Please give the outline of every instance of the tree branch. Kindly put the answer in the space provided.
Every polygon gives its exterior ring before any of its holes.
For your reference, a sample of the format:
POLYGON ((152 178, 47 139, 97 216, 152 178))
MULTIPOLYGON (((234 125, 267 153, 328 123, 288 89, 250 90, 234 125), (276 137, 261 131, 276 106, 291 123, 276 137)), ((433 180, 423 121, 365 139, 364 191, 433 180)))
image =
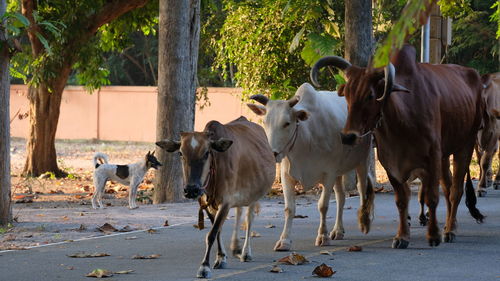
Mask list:
POLYGON ((149 0, 112 0, 101 9, 98 13, 93 16, 89 18, 88 35, 94 35, 100 27, 112 21, 118 17, 134 9, 144 6, 149 0))
POLYGON ((33 57, 37 57, 41 53, 43 49, 43 45, 42 44, 36 35, 38 33, 44 36, 41 29, 36 22, 34 18, 33 13, 37 8, 34 0, 22 0, 21 6, 22 6, 21 13, 29 20, 30 24, 27 30, 27 34, 29 39, 31 43, 33 57))

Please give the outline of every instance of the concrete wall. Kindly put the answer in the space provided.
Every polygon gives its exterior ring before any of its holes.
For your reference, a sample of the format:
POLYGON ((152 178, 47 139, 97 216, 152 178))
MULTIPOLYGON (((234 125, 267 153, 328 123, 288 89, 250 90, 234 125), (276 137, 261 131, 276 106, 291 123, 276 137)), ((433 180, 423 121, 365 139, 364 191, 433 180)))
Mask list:
MULTIPOLYGON (((110 86, 104 87, 92 94, 88 94, 81 86, 67 86, 63 94, 61 110, 56 138, 61 139, 92 139, 122 141, 133 141, 152 142, 156 140, 156 111, 157 87, 129 86, 110 86)), ((201 109, 197 106, 195 117, 195 130, 201 131, 207 122, 214 120, 226 123, 242 115, 254 121, 258 120, 255 114, 249 111, 245 104, 241 102, 241 88, 208 88, 208 97, 210 104, 201 109)), ((11 85, 10 111, 11 115, 11 136, 26 138, 28 134, 29 118, 21 119, 14 115, 21 115, 29 111, 29 104, 27 98, 27 85, 11 85)))

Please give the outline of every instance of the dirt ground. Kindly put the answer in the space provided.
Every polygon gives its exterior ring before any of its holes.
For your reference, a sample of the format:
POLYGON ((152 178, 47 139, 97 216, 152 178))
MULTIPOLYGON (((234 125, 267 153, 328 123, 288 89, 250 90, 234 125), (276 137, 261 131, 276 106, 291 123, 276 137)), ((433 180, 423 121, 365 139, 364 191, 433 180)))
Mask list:
MULTIPOLYGON (((13 249, 19 249, 46 244, 79 239, 109 234, 111 231, 101 232, 97 228, 108 222, 118 230, 125 231, 147 229, 163 226, 167 220, 170 224, 182 221, 182 218, 195 217, 195 214, 174 214, 168 211, 172 209, 172 204, 152 205, 152 181, 155 174, 154 169, 149 171, 139 189, 138 200, 139 210, 128 210, 128 187, 112 182, 108 182, 104 199, 107 208, 103 210, 92 210, 90 199, 93 191, 92 176, 93 169, 92 158, 95 152, 103 152, 109 155, 110 163, 127 164, 141 160, 148 151, 156 149, 153 143, 124 142, 56 141, 56 149, 60 168, 68 172, 68 177, 63 179, 57 179, 49 174, 36 178, 25 178, 20 176, 26 156, 25 139, 11 139, 12 190, 14 223, 11 228, 0 229, 0 250, 13 249)), ((387 183, 387 177, 381 166, 377 163, 377 182, 382 183, 387 183)), ((281 196, 281 187, 277 182, 269 196, 281 196)), ((316 199, 319 189, 315 189, 306 195, 298 189, 297 193, 302 196, 309 196, 316 199)), ((379 191, 385 191, 391 189, 387 184, 379 185, 379 191), (385 190, 380 189, 381 185, 385 190)), ((478 171, 476 163, 472 170, 472 175, 477 177, 478 171)), ((190 201, 185 204, 196 204, 190 201)), ((414 189, 419 187, 415 185, 414 189)))

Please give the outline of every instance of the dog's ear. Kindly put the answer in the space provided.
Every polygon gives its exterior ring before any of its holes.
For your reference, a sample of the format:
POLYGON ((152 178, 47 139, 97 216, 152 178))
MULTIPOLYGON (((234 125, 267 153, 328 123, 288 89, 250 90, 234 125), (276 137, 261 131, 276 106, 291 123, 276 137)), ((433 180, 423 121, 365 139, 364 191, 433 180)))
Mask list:
POLYGON ((180 147, 181 143, 179 141, 175 141, 167 139, 159 141, 158 140, 155 144, 168 152, 173 152, 177 151, 180 147))
POLYGON ((155 152, 155 150, 153 150, 153 151, 150 155, 154 156, 155 152))
POLYGON ((215 141, 211 141, 211 148, 219 152, 223 152, 227 150, 232 145, 233 141, 228 139, 220 138, 219 140, 215 141))

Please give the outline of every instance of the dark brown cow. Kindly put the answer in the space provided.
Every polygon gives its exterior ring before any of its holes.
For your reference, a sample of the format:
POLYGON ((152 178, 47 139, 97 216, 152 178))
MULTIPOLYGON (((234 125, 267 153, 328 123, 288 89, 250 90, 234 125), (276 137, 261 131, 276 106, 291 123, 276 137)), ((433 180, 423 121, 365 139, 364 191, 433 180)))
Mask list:
MULTIPOLYGON (((155 143, 169 152, 179 151, 182 159, 185 187, 184 191, 187 198, 196 199, 203 195, 209 209, 216 210, 215 218, 209 215, 213 224, 212 228, 207 235, 205 255, 197 274, 198 278, 210 278, 211 273, 209 263, 210 251, 216 237, 218 241, 218 251, 214 268, 224 268, 226 264, 226 255, 223 245, 220 240, 220 230, 228 214, 230 208, 237 207, 235 231, 238 227, 240 214, 240 207, 248 206, 246 221, 247 225, 245 241, 240 257, 241 261, 251 261, 250 234, 254 210, 258 200, 270 190, 275 177, 275 160, 264 131, 262 127, 249 121, 245 117, 241 117, 225 125, 213 120, 207 124, 203 132, 189 132, 181 133, 181 141, 163 140, 155 143)), ((238 238, 233 232, 231 246, 233 253, 239 251, 238 238)))
MULTIPOLYGON (((453 242, 455 237, 457 209, 463 193, 464 176, 468 171, 476 137, 481 121, 483 106, 481 95, 483 89, 480 77, 475 70, 457 65, 438 65, 415 63, 415 49, 410 46, 405 46, 393 59, 394 65, 390 64, 383 70, 362 68, 352 65, 342 58, 332 56, 323 58, 316 63, 311 72, 312 82, 317 85, 317 73, 320 68, 330 65, 343 69, 348 82, 340 88, 339 95, 345 95, 348 103, 348 119, 341 138, 345 144, 356 144, 362 136, 373 133, 376 139, 378 158, 387 172, 390 182, 394 188, 396 204, 399 212, 400 224, 392 245, 393 248, 408 248, 410 236, 408 221, 408 204, 411 193, 407 181, 410 177, 415 176, 421 179, 423 196, 429 211, 429 220, 427 238, 430 246, 438 246, 441 241, 436 214, 439 197, 438 187, 440 178, 446 200, 447 208, 447 217, 443 237, 445 242, 453 242), (453 155, 453 177, 450 171, 449 155, 453 155)), ((466 188, 473 191, 467 193, 466 202, 473 217, 482 222, 483 216, 475 207, 475 196, 469 180, 466 188)))
MULTIPOLYGON (((477 194, 481 197, 486 194, 486 189, 490 184, 489 178, 491 174, 491 164, 493 156, 498 149, 498 144, 500 137, 500 120, 498 120, 500 107, 500 71, 499 73, 487 74, 482 76, 483 82, 486 86, 484 93, 486 108, 483 120, 483 127, 478 134, 478 153, 480 161, 480 180, 477 189, 477 194)), ((497 190, 500 186, 500 170, 499 168, 494 180, 493 187, 497 190)))

